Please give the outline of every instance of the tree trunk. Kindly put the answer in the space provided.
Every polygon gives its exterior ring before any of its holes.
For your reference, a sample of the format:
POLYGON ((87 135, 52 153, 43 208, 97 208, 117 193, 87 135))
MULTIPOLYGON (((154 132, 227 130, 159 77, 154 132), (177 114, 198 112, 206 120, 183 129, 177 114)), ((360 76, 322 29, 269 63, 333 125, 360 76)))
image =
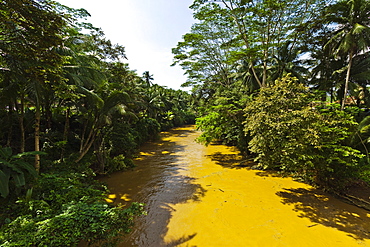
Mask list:
POLYGON ((334 95, 334 91, 333 86, 331 86, 330 91, 330 103, 333 103, 334 99, 333 101, 334 95))
POLYGON ((24 94, 23 92, 20 96, 20 113, 19 117, 20 133, 21 137, 20 135, 21 140, 20 141, 20 153, 25 152, 25 136, 24 119, 24 94))
POLYGON ((104 145, 105 141, 103 136, 101 135, 99 135, 96 139, 94 143, 94 148, 98 166, 97 168, 100 173, 104 173, 105 166, 106 162, 107 154, 105 148, 104 150, 104 145))
POLYGON ((68 139, 68 135, 70 127, 69 118, 70 112, 70 108, 67 108, 66 112, 65 121, 64 129, 63 134, 63 142, 66 142, 63 145, 60 158, 61 160, 62 162, 64 158, 65 149, 65 145, 67 144, 68 139))
MULTIPOLYGON (((39 104, 36 103, 35 122, 35 136, 34 140, 35 146, 35 151, 40 151, 40 121, 41 115, 40 108, 39 104)), ((39 174, 40 168, 40 155, 36 154, 35 157, 35 169, 39 174)))
POLYGON ((344 94, 342 102, 341 110, 344 110, 346 98, 348 90, 348 87, 350 75, 353 59, 353 52, 354 54, 353 49, 351 52, 350 50, 349 58, 349 62, 347 72, 346 79, 345 83, 344 94))
POLYGON ((87 138, 82 137, 79 154, 80 154, 78 158, 74 161, 77 163, 85 156, 90 149, 96 138, 99 134, 99 132, 100 130, 96 128, 97 119, 96 118, 94 122, 92 125, 87 138))
POLYGON ((95 138, 95 135, 93 135, 89 141, 87 141, 82 149, 79 153, 80 153, 79 157, 75 160, 75 163, 77 163, 87 154, 91 147, 94 142, 95 138))
POLYGON ((9 147, 10 147, 12 142, 13 128, 12 120, 13 116, 13 105, 11 101, 9 104, 9 110, 7 116, 9 125, 7 141, 6 145, 9 147))
POLYGON ((263 66, 262 84, 262 87, 265 87, 266 86, 267 76, 267 61, 266 63, 267 59, 267 51, 263 52, 265 53, 264 57, 263 66))

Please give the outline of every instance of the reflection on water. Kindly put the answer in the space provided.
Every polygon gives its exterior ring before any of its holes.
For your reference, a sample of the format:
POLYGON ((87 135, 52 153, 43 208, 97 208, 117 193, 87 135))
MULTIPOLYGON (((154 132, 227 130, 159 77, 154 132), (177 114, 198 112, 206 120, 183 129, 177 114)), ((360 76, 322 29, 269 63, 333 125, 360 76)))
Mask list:
MULTIPOLYGON (((110 199, 115 203, 127 204, 127 199, 132 201, 145 202, 148 215, 139 218, 134 231, 123 242, 121 246, 176 246, 193 238, 196 234, 183 235, 178 238, 165 243, 164 237, 168 230, 167 225, 172 213, 176 210, 170 205, 181 203, 188 201, 198 201, 207 191, 200 185, 195 182, 195 178, 187 175, 182 171, 186 170, 189 162, 183 155, 189 151, 187 142, 177 143, 172 138, 185 138, 196 133, 192 128, 184 129, 179 128, 169 132, 162 133, 162 137, 160 142, 149 143, 143 146, 139 156, 135 161, 137 167, 130 171, 117 173, 103 179, 108 185, 115 196, 115 200, 110 199)), ((190 137, 188 142, 193 143, 194 139, 190 137)))
POLYGON ((147 144, 141 148, 140 156, 135 160, 136 167, 130 171, 117 173, 102 179, 106 181, 112 192, 107 201, 126 205, 133 201, 145 203, 149 215, 140 217, 133 232, 126 236, 120 246, 199 246, 315 246, 370 246, 370 216, 369 212, 344 203, 323 193, 307 185, 293 181, 291 178, 282 178, 277 175, 250 169, 251 163, 241 162, 241 158, 234 148, 216 144, 206 147, 193 141, 200 134, 191 126, 163 133, 160 141, 147 144))

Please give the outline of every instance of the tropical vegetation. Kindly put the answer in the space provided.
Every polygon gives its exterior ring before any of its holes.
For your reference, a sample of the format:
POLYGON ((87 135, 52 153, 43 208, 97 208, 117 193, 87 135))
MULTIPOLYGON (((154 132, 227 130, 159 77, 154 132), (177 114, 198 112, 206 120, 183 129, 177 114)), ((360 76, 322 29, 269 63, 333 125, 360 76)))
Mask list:
POLYGON ((43 0, 6 0, 0 2, 0 117, 1 121, 0 148, 0 246, 77 246, 82 240, 86 243, 111 246, 119 240, 119 235, 130 231, 135 216, 145 214, 142 203, 134 203, 128 207, 110 205, 106 202, 107 188, 95 180, 96 174, 105 174, 132 167, 134 158, 140 145, 156 138, 161 130, 194 122, 194 115, 191 108, 191 95, 185 91, 172 89, 153 83, 153 77, 148 70, 141 75, 130 68, 126 60, 124 47, 106 38, 103 31, 85 22, 90 13, 83 9, 73 9, 53 1, 43 0))
POLYGON ((195 23, 173 50, 175 64, 180 65, 188 75, 188 79, 184 86, 193 86, 193 93, 198 107, 196 125, 203 132, 197 141, 207 144, 216 140, 232 145, 236 145, 243 154, 257 162, 254 168, 275 170, 283 175, 289 175, 317 186, 334 191, 343 191, 350 186, 357 183, 370 183, 369 172, 369 92, 370 2, 363 0, 335 0, 331 1, 315 0, 276 1, 262 0, 194 0, 190 7, 194 12, 195 23))
POLYGON ((370 184, 370 96, 370 2, 366 0, 297 0, 293 1, 249 0, 194 0, 191 6, 196 20, 191 29, 173 49, 174 64, 182 67, 189 80, 182 86, 192 86, 192 93, 171 89, 154 83, 154 76, 149 71, 139 74, 127 64, 124 46, 112 43, 101 30, 85 22, 90 13, 83 9, 73 9, 50 0, 5 0, 0 3, 0 201, 0 246, 76 246, 82 241, 92 244, 113 246, 122 234, 130 231, 136 216, 145 214, 142 203, 134 203, 129 207, 111 205, 106 202, 107 188, 95 179, 96 174, 107 174, 132 167, 134 158, 141 144, 156 139, 160 131, 185 124, 194 123, 203 132, 197 140, 207 145, 214 141, 236 146, 247 159, 254 159, 256 169, 268 169, 334 192, 343 191, 355 184, 370 184))

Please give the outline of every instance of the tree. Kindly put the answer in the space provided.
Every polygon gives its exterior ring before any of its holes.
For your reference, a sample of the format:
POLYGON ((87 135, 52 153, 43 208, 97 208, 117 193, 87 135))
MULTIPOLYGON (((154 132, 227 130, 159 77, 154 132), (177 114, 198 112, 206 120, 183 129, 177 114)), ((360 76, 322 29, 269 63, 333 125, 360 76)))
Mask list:
POLYGON ((356 97, 357 99, 357 105, 360 106, 364 105, 365 107, 369 108, 370 106, 370 94, 368 86, 370 83, 370 52, 365 52, 361 54, 360 54, 353 58, 353 67, 351 70, 351 81, 355 82, 358 85, 357 90, 358 93, 356 97))
POLYGON ((281 78, 289 74, 290 74, 298 79, 300 83, 304 83, 306 81, 305 77, 309 74, 308 66, 304 66, 304 62, 298 57, 302 51, 299 47, 295 46, 295 44, 290 41, 288 41, 281 45, 283 46, 277 48, 276 54, 272 57, 272 61, 269 70, 270 74, 268 80, 272 82, 279 78, 281 78))
MULTIPOLYGON (((1 39, 0 46, 1 56, 8 69, 18 78, 22 77, 25 84, 21 85, 20 93, 22 99, 26 90, 32 99, 35 109, 34 147, 35 151, 40 151, 40 133, 41 107, 43 103, 43 90, 47 88, 51 82, 55 82, 60 80, 60 76, 62 60, 61 56, 56 52, 56 48, 62 45, 63 41, 62 36, 62 31, 65 24, 65 20, 53 10, 52 4, 45 2, 38 2, 31 0, 13 0, 0 3, 1 11, 0 35, 1 39)), ((35 167, 38 172, 40 168, 40 160, 39 155, 35 155, 35 167)))
POLYGON ((269 61, 276 53, 277 49, 287 41, 291 41, 293 47, 296 47, 305 35, 305 27, 316 18, 322 8, 328 2, 319 0, 315 1, 302 0, 298 1, 270 1, 266 0, 262 1, 228 0, 211 1, 203 0, 195 0, 191 7, 199 13, 203 13, 206 8, 213 8, 213 12, 209 11, 214 16, 217 8, 222 10, 226 16, 230 18, 233 29, 228 31, 236 32, 235 35, 243 44, 239 50, 238 56, 244 56, 244 60, 248 62, 251 71, 255 81, 259 84, 259 88, 267 85, 269 65, 269 61), (257 74, 257 68, 260 68, 261 74, 257 74), (216 1, 219 7, 214 7, 216 1))
POLYGON ((370 12, 370 5, 369 1, 363 0, 344 0, 328 7, 326 17, 325 15, 325 20, 336 27, 332 33, 331 37, 324 47, 331 50, 335 55, 347 57, 348 64, 347 65, 347 70, 344 88, 344 94, 341 107, 342 111, 344 109, 352 67, 354 57, 360 53, 367 50, 370 45, 370 22, 369 18, 370 12))
POLYGON ((192 25, 191 32, 183 36, 184 40, 178 43, 176 48, 171 49, 174 56, 174 61, 173 65, 179 64, 188 76, 188 81, 182 86, 187 86, 201 84, 217 84, 230 85, 232 80, 229 77, 231 73, 233 64, 231 60, 232 51, 238 52, 234 46, 235 36, 235 32, 232 27, 230 18, 225 15, 225 11, 220 8, 216 3, 203 8, 194 15, 199 18, 200 22, 192 25))
POLYGON ((153 79, 153 75, 150 74, 149 71, 146 71, 144 72, 142 77, 145 82, 147 87, 151 87, 149 86, 153 85, 152 81, 154 78, 153 79))
POLYGON ((79 155, 75 162, 79 162, 87 153, 90 149, 93 144, 100 135, 102 135, 102 131, 104 127, 111 122, 110 117, 113 111, 119 111, 124 112, 124 104, 128 102, 129 97, 127 93, 115 91, 108 95, 104 98, 99 97, 98 95, 90 91, 90 93, 86 95, 86 103, 79 106, 79 111, 84 114, 84 119, 83 130, 81 134, 80 144, 79 155))

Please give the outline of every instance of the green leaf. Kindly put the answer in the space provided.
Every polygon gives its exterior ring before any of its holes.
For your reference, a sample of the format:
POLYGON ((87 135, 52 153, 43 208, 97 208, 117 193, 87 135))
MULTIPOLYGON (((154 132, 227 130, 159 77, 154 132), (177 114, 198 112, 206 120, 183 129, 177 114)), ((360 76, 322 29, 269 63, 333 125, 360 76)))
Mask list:
POLYGON ((3 147, 1 148, 0 149, 0 157, 2 157, 4 159, 8 160, 12 155, 12 151, 10 147, 3 147))
POLYGON ((3 198, 7 197, 9 193, 9 185, 10 171, 6 169, 2 169, 4 170, 0 170, 0 193, 3 198))
POLYGON ((15 184, 17 187, 24 186, 25 184, 25 180, 24 173, 13 173, 11 174, 15 182, 15 184))
POLYGON ((28 171, 33 177, 37 177, 38 175, 37 171, 35 170, 34 166, 33 166, 26 162, 22 160, 18 160, 14 162, 14 163, 18 165, 19 168, 22 168, 28 171))
POLYGON ((14 155, 13 158, 20 158, 24 156, 40 155, 46 155, 47 153, 39 151, 32 151, 28 152, 25 152, 14 155))

